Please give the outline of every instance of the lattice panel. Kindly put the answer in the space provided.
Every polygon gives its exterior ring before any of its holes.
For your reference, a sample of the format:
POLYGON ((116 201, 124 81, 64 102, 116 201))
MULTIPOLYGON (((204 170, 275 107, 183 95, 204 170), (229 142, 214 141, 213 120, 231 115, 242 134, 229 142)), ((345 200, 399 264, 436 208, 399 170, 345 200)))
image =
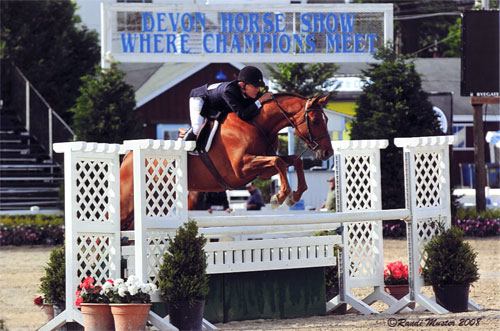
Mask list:
POLYGON ((147 245, 146 244, 147 250, 146 252, 147 256, 147 271, 148 281, 153 283, 159 286, 159 267, 163 261, 163 256, 166 251, 168 247, 168 237, 165 232, 155 231, 148 232, 147 245))
POLYGON ((441 154, 434 152, 429 152, 425 153, 415 153, 415 171, 416 193, 416 200, 417 208, 422 208, 439 206, 441 202, 440 199, 441 184, 440 179, 442 175, 440 167, 441 159, 441 154))
POLYGON ((178 158, 172 157, 149 157, 145 159, 145 165, 146 173, 145 177, 146 197, 146 216, 150 217, 159 216, 176 216, 178 213, 176 202, 178 197, 178 193, 176 189, 178 181, 177 175, 180 167, 180 162, 178 158))
POLYGON ((372 198, 371 175, 370 171, 371 157, 367 155, 363 156, 345 156, 345 166, 346 200, 346 210, 357 210, 372 209, 372 198))
POLYGON ((382 239, 376 234, 376 222, 358 222, 356 223, 350 223, 347 225, 348 237, 348 242, 346 246, 348 249, 349 264, 348 268, 350 277, 370 277, 376 274, 379 262, 378 257, 380 253, 378 247, 378 240, 382 239))
POLYGON ((422 269, 425 263, 426 256, 424 252, 424 247, 427 242, 433 237, 440 232, 438 224, 441 222, 445 221, 445 218, 431 218, 429 219, 423 219, 417 220, 417 224, 418 252, 419 256, 415 258, 420 262, 419 263, 422 269))
POLYGON ((79 281, 83 281, 88 276, 92 276, 95 280, 97 284, 103 284, 106 280, 110 278, 111 268, 112 264, 111 259, 111 255, 115 253, 111 236, 104 234, 80 234, 77 238, 76 242, 77 246, 77 277, 79 281))
POLYGON ((91 160, 81 160, 76 163, 76 216, 78 221, 85 222, 105 222, 109 221, 109 207, 110 197, 109 182, 111 165, 110 162, 91 160))

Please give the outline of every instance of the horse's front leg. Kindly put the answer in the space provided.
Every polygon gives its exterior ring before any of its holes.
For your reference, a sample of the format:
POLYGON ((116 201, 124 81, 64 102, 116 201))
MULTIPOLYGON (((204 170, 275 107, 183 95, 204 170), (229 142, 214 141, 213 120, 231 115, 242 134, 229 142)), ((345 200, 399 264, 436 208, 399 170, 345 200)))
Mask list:
POLYGON ((263 156, 247 155, 243 157, 243 165, 241 172, 242 177, 248 177, 252 178, 256 176, 265 177, 270 177, 275 174, 278 173, 280 177, 281 186, 279 192, 271 198, 271 203, 281 205, 290 193, 291 191, 286 175, 286 172, 288 165, 281 157, 275 156, 263 156))
POLYGON ((291 196, 286 201, 287 205, 293 205, 300 200, 302 195, 308 188, 305 178, 304 170, 303 166, 303 162, 301 158, 294 155, 287 156, 282 156, 283 159, 289 166, 293 165, 295 169, 297 176, 297 190, 293 192, 291 196))

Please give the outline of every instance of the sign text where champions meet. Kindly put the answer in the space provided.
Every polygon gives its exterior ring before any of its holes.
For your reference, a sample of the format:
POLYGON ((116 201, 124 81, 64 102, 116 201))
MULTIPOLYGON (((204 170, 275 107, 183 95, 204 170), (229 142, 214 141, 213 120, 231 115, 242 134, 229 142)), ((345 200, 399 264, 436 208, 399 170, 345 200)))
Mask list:
POLYGON ((106 8, 109 12, 105 16, 111 21, 104 24, 108 38, 104 38, 103 45, 114 59, 124 62, 222 62, 233 61, 260 62, 347 62, 370 61, 374 52, 392 38, 392 6, 382 5, 359 6, 355 5, 341 5, 333 6, 313 5, 301 6, 299 10, 295 10, 294 6, 278 6, 252 9, 235 6, 228 8, 201 7, 192 8, 177 6, 168 7, 164 6, 143 5, 138 7, 113 5, 106 8))

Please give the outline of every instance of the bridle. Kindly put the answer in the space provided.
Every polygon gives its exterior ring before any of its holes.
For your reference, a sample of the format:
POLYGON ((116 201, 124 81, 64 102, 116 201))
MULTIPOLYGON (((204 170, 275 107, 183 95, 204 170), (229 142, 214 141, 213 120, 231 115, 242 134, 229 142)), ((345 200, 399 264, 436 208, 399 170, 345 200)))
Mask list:
POLYGON ((290 118, 290 114, 282 107, 273 94, 272 100, 275 101, 280 111, 294 129, 298 137, 303 140, 306 144, 312 151, 316 151, 319 147, 319 141, 329 135, 325 135, 318 137, 314 138, 311 131, 311 126, 309 118, 307 113, 314 111, 320 111, 325 119, 326 116, 321 107, 308 109, 311 99, 307 99, 307 100, 304 106, 304 120, 298 123, 294 123, 290 118), (307 128, 307 136, 300 132, 299 127, 305 121, 307 128))

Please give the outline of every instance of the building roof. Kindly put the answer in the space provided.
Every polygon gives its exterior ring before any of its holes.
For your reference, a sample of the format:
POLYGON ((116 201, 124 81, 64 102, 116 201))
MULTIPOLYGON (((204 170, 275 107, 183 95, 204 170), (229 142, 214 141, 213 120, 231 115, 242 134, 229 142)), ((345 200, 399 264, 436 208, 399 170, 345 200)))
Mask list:
MULTIPOLYGON (((135 96, 137 104, 136 107, 140 107, 149 101, 168 90, 180 82, 206 67, 210 63, 166 63, 164 64, 158 64, 141 67, 136 64, 121 64, 119 68, 126 73, 126 82, 133 86, 135 91, 135 96)), ((243 68, 245 64, 239 63, 229 63, 239 69, 243 68)))

